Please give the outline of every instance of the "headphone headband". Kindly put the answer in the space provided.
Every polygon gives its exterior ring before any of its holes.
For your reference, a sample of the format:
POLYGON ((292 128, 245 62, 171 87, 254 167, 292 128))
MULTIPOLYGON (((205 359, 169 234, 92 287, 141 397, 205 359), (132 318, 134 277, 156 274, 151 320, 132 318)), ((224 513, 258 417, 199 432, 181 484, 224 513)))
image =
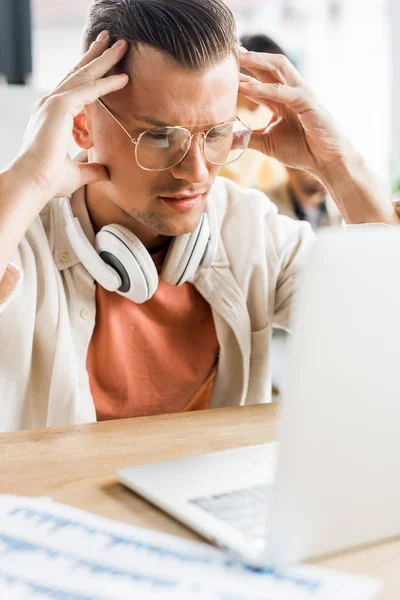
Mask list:
POLYGON ((66 234, 73 248, 81 262, 97 282, 108 291, 117 291, 120 287, 122 283, 121 278, 115 270, 109 266, 103 261, 87 238, 78 219, 73 216, 69 199, 61 205, 66 225, 66 234))

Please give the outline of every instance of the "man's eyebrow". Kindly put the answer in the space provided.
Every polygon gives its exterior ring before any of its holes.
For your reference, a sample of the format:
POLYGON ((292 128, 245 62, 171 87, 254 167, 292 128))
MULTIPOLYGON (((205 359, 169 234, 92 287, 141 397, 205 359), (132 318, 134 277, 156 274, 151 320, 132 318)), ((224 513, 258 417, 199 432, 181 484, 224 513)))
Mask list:
POLYGON ((166 123, 152 118, 147 116, 135 115, 134 116, 135 121, 137 121, 141 123, 148 124, 159 127, 166 127, 170 126, 170 123, 166 123))
MULTIPOLYGON (((175 124, 167 123, 153 118, 148 116, 134 114, 134 120, 144 124, 148 124, 157 127, 165 127, 178 126, 175 124)), ((237 117, 236 114, 234 116, 221 122, 211 123, 198 124, 194 125, 180 125, 183 127, 207 127, 211 127, 215 126, 220 125, 227 122, 235 121, 237 117)))

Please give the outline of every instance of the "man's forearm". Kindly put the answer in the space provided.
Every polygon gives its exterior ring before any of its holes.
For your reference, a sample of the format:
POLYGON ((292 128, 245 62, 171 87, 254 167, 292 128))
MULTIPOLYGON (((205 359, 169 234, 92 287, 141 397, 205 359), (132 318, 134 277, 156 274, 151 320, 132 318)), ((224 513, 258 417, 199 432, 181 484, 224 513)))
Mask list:
POLYGON ((393 205, 379 180, 366 165, 361 155, 355 152, 352 157, 342 163, 332 165, 318 176, 337 205, 345 220, 349 224, 374 223, 385 223, 391 225, 400 225, 400 219, 393 205))
POLYGON ((0 173, 0 283, 2 279, 13 252, 14 252, 30 225, 39 213, 41 209, 46 203, 47 199, 36 183, 27 181, 17 167, 13 167, 0 173))

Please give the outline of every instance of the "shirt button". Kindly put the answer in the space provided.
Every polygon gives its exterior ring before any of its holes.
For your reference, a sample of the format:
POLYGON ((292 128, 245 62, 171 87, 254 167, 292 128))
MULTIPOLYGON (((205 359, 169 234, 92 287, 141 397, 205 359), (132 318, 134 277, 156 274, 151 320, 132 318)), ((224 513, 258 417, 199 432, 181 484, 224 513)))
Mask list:
POLYGON ((69 254, 67 252, 63 252, 60 256, 61 261, 64 263, 68 262, 69 258, 69 254))
POLYGON ((80 381, 79 384, 79 388, 82 390, 86 389, 85 388, 85 383, 84 381, 80 381))
POLYGON ((85 320, 88 320, 86 319, 90 318, 90 311, 87 309, 83 309, 80 313, 81 318, 85 320))

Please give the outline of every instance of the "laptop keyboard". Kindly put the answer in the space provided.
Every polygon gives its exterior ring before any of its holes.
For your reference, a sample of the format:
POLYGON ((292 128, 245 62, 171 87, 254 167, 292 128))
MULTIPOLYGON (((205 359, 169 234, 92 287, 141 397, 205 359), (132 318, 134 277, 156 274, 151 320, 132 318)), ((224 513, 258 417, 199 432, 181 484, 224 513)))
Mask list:
POLYGON ((270 501, 272 485, 265 484, 257 486, 235 490, 231 492, 193 499, 189 501, 203 510, 224 521, 240 531, 248 538, 252 540, 263 538, 265 534, 266 526, 266 518, 267 508, 270 501))

